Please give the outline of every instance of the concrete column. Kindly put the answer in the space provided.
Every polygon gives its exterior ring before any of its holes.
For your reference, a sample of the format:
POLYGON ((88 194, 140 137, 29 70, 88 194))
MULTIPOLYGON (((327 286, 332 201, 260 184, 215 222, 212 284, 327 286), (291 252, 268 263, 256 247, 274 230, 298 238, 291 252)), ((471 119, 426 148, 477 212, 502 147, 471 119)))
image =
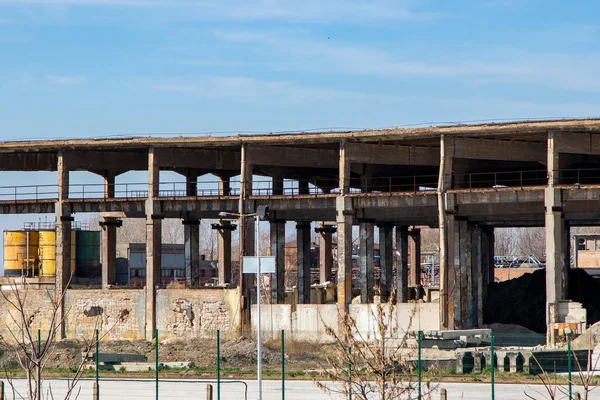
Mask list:
MULTIPOLYGON (((73 220, 70 208, 65 202, 68 198, 69 178, 68 160, 66 156, 63 152, 59 152, 57 161, 58 183, 58 200, 55 205, 56 225, 56 268, 55 289, 57 298, 61 298, 68 286, 71 279, 71 224, 73 220)), ((64 317, 64 303, 59 305, 57 318, 58 317, 60 322, 64 317)), ((58 333, 61 339, 65 337, 65 327, 62 323, 58 333)))
POLYGON ((274 175, 272 178, 272 194, 275 195, 283 195, 284 191, 284 180, 282 176, 278 175, 274 175))
POLYGON ((231 222, 227 220, 222 220, 217 224, 212 224, 212 229, 217 230, 218 272, 218 281, 219 285, 223 285, 231 283, 231 232, 236 229, 236 226, 231 224, 231 222))
POLYGON ((404 303, 408 302, 408 279, 409 275, 408 266, 408 227, 398 225, 396 228, 396 253, 395 257, 396 271, 396 291, 397 303, 404 303))
POLYGON ((333 262, 332 251, 332 234, 336 232, 336 228, 330 225, 321 224, 321 227, 315 229, 315 233, 319 233, 319 282, 322 284, 326 282, 330 282, 332 277, 331 274, 331 270, 333 262))
POLYGON ((299 180, 298 183, 299 191, 298 189, 298 194, 302 195, 306 195, 310 193, 309 190, 309 182, 306 180, 299 180))
POLYGON ((379 283, 380 293, 380 298, 383 303, 387 302, 392 291, 393 285, 393 262, 394 258, 393 251, 393 225, 379 224, 379 238, 380 260, 380 279, 379 283))
POLYGON ((271 254, 275 259, 276 273, 271 275, 271 304, 283 304, 285 301, 285 221, 270 221, 270 242, 271 254))
POLYGON ((484 262, 482 250, 482 229, 476 224, 470 224, 471 238, 471 270, 469 276, 469 281, 467 297, 467 328, 476 328, 483 325, 483 299, 483 285, 482 266, 484 262))
POLYGON ((364 304, 368 304, 373 303, 374 295, 374 222, 366 222, 362 221, 359 226, 360 233, 359 237, 360 245, 359 251, 360 255, 361 287, 361 302, 364 304))
POLYGON ((115 196, 115 178, 116 174, 112 171, 106 171, 104 175, 103 174, 104 184, 104 198, 114 198, 115 196))
POLYGON ((219 186, 219 195, 224 196, 228 196, 231 194, 229 177, 220 177, 219 186))
POLYGON ((195 174, 190 174, 186 175, 186 196, 191 197, 196 197, 198 194, 198 181, 197 183, 198 176, 195 174))
POLYGON ((116 280, 116 255, 117 233, 117 228, 122 225, 122 220, 114 217, 103 217, 104 220, 100 222, 101 229, 101 261, 102 269, 101 273, 102 279, 102 289, 107 290, 110 286, 115 284, 116 280))
POLYGON ((311 269, 310 254, 311 241, 310 222, 298 222, 296 227, 297 231, 297 251, 298 273, 298 304, 310 304, 311 269))
POLYGON ((410 276, 410 284, 415 287, 416 293, 416 299, 421 299, 421 232, 419 228, 414 228, 409 230, 409 235, 408 239, 409 245, 409 254, 410 276))
POLYGON ((151 339, 156 328, 156 291, 160 284, 161 268, 161 239, 162 217, 160 203, 157 199, 159 187, 159 163, 153 148, 150 148, 148 155, 148 197, 145 204, 146 218, 146 340, 151 339))
POLYGON ((200 247, 199 243, 200 235, 199 231, 200 223, 200 219, 183 219, 184 231, 184 248, 186 283, 189 288, 200 288, 200 247))
POLYGON ((453 324, 452 307, 452 302, 450 298, 450 285, 451 281, 450 268, 453 263, 453 247, 450 243, 449 239, 449 235, 453 227, 449 226, 453 223, 455 209, 454 195, 448 193, 447 190, 452 188, 453 155, 454 151, 454 138, 441 135, 440 140, 440 165, 438 179, 437 197, 438 203, 438 213, 440 256, 440 324, 442 329, 450 329, 453 324))
POLYGON ((240 192, 238 204, 238 212, 240 216, 238 220, 239 232, 239 242, 240 250, 239 254, 240 270, 239 277, 240 297, 240 325, 242 330, 249 328, 250 320, 251 289, 253 276, 243 274, 243 256, 249 256, 254 255, 255 251, 254 240, 255 233, 254 228, 254 219, 244 216, 254 211, 248 199, 252 192, 252 184, 253 170, 252 161, 249 157, 248 149, 246 144, 242 144, 241 149, 240 176, 240 192))
POLYGON ((567 281, 566 277, 565 252, 566 248, 565 241, 565 226, 561 190, 554 187, 558 183, 559 167, 559 153, 555 143, 554 133, 550 132, 548 136, 547 151, 548 186, 545 190, 545 222, 546 244, 546 277, 547 339, 549 345, 555 345, 553 324, 558 322, 558 301, 567 299, 567 281))
POLYGON ((352 227, 354 211, 353 210, 352 198, 346 196, 349 190, 351 170, 350 169, 350 160, 346 153, 345 142, 340 142, 339 169, 339 195, 336 199, 337 246, 337 259, 338 263, 337 276, 337 299, 339 312, 344 313, 348 311, 348 306, 352 300, 352 227))

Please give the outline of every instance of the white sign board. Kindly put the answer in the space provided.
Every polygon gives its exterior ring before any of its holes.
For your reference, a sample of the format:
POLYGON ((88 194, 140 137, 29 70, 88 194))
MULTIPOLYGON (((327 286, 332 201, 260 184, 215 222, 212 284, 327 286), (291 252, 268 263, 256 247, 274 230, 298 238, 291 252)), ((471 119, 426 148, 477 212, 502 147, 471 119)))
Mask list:
MULTIPOLYGON (((257 256, 243 256, 243 274, 257 274, 257 256)), ((261 273, 275 273, 275 257, 271 256, 260 256, 261 273)))

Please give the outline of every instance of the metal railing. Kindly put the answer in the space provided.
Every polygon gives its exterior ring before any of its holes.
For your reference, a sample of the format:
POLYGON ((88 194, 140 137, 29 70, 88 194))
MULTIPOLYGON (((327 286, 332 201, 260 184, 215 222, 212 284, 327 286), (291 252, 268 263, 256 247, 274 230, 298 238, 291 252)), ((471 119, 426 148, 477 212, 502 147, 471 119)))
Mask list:
POLYGON ((546 170, 526 170, 522 171, 480 172, 475 173, 457 174, 453 174, 453 189, 470 189, 493 188, 518 187, 543 186, 547 184, 548 180, 546 170))
POLYGON ((581 168, 577 169, 564 169, 560 170, 558 176, 558 180, 559 184, 570 185, 583 185, 600 184, 600 168, 581 168))

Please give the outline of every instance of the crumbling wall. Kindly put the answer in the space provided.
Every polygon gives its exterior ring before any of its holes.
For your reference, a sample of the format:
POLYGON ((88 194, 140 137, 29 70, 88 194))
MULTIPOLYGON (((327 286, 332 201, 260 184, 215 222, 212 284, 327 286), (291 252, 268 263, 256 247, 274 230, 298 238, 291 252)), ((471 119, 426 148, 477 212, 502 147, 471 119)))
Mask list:
POLYGON ((95 329, 99 329, 100 335, 109 340, 145 339, 145 292, 141 289, 111 289, 105 292, 99 289, 68 290, 65 296, 65 328, 67 337, 84 339, 93 337, 95 329))
MULTIPOLYGON (((29 287, 23 288, 18 289, 23 305, 23 311, 27 319, 31 325, 31 332, 36 336, 39 328, 44 338, 50 328, 50 324, 54 308, 54 292, 53 287, 49 289, 41 289, 29 287)), ((13 307, 10 303, 0 296, 0 335, 8 342, 15 342, 15 337, 19 338, 22 331, 22 327, 20 314, 17 308, 13 307)), ((5 294, 9 301, 15 303, 16 297, 9 286, 4 286, 0 289, 5 294)))
POLYGON ((157 328, 161 337, 166 338, 193 338, 197 337, 214 338, 217 330, 221 330, 224 334, 233 334, 238 330, 240 321, 239 314, 239 290, 235 288, 203 288, 199 289, 166 289, 157 291, 157 328))

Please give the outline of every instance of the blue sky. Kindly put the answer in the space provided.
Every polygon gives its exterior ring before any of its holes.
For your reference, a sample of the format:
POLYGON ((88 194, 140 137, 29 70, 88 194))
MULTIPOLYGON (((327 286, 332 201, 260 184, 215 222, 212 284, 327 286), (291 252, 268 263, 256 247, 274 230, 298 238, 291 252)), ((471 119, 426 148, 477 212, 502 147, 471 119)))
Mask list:
MULTIPOLYGON (((592 1, 490 0, 471 1, 423 0, 306 0, 300 1, 266 0, 0 0, 0 140, 126 135, 261 132, 338 128, 369 128, 421 124, 528 118, 600 116, 600 80, 599 27, 600 3, 592 1)), ((55 181, 55 174, 1 173, 0 185, 47 183, 55 181)), ((0 225, 1 229, 19 229, 25 220, 37 220, 38 216, 4 216, 0 225)), ((73 174, 73 182, 102 182, 93 174, 73 174)))
POLYGON ((586 1, 573 2, 528 0, 452 1, 370 1, 328 0, 281 1, 95 0, 0 0, 0 139, 83 137, 155 133, 262 132, 343 127, 354 128, 382 127, 434 122, 458 122, 487 119, 600 116, 600 103, 598 2, 586 1))

